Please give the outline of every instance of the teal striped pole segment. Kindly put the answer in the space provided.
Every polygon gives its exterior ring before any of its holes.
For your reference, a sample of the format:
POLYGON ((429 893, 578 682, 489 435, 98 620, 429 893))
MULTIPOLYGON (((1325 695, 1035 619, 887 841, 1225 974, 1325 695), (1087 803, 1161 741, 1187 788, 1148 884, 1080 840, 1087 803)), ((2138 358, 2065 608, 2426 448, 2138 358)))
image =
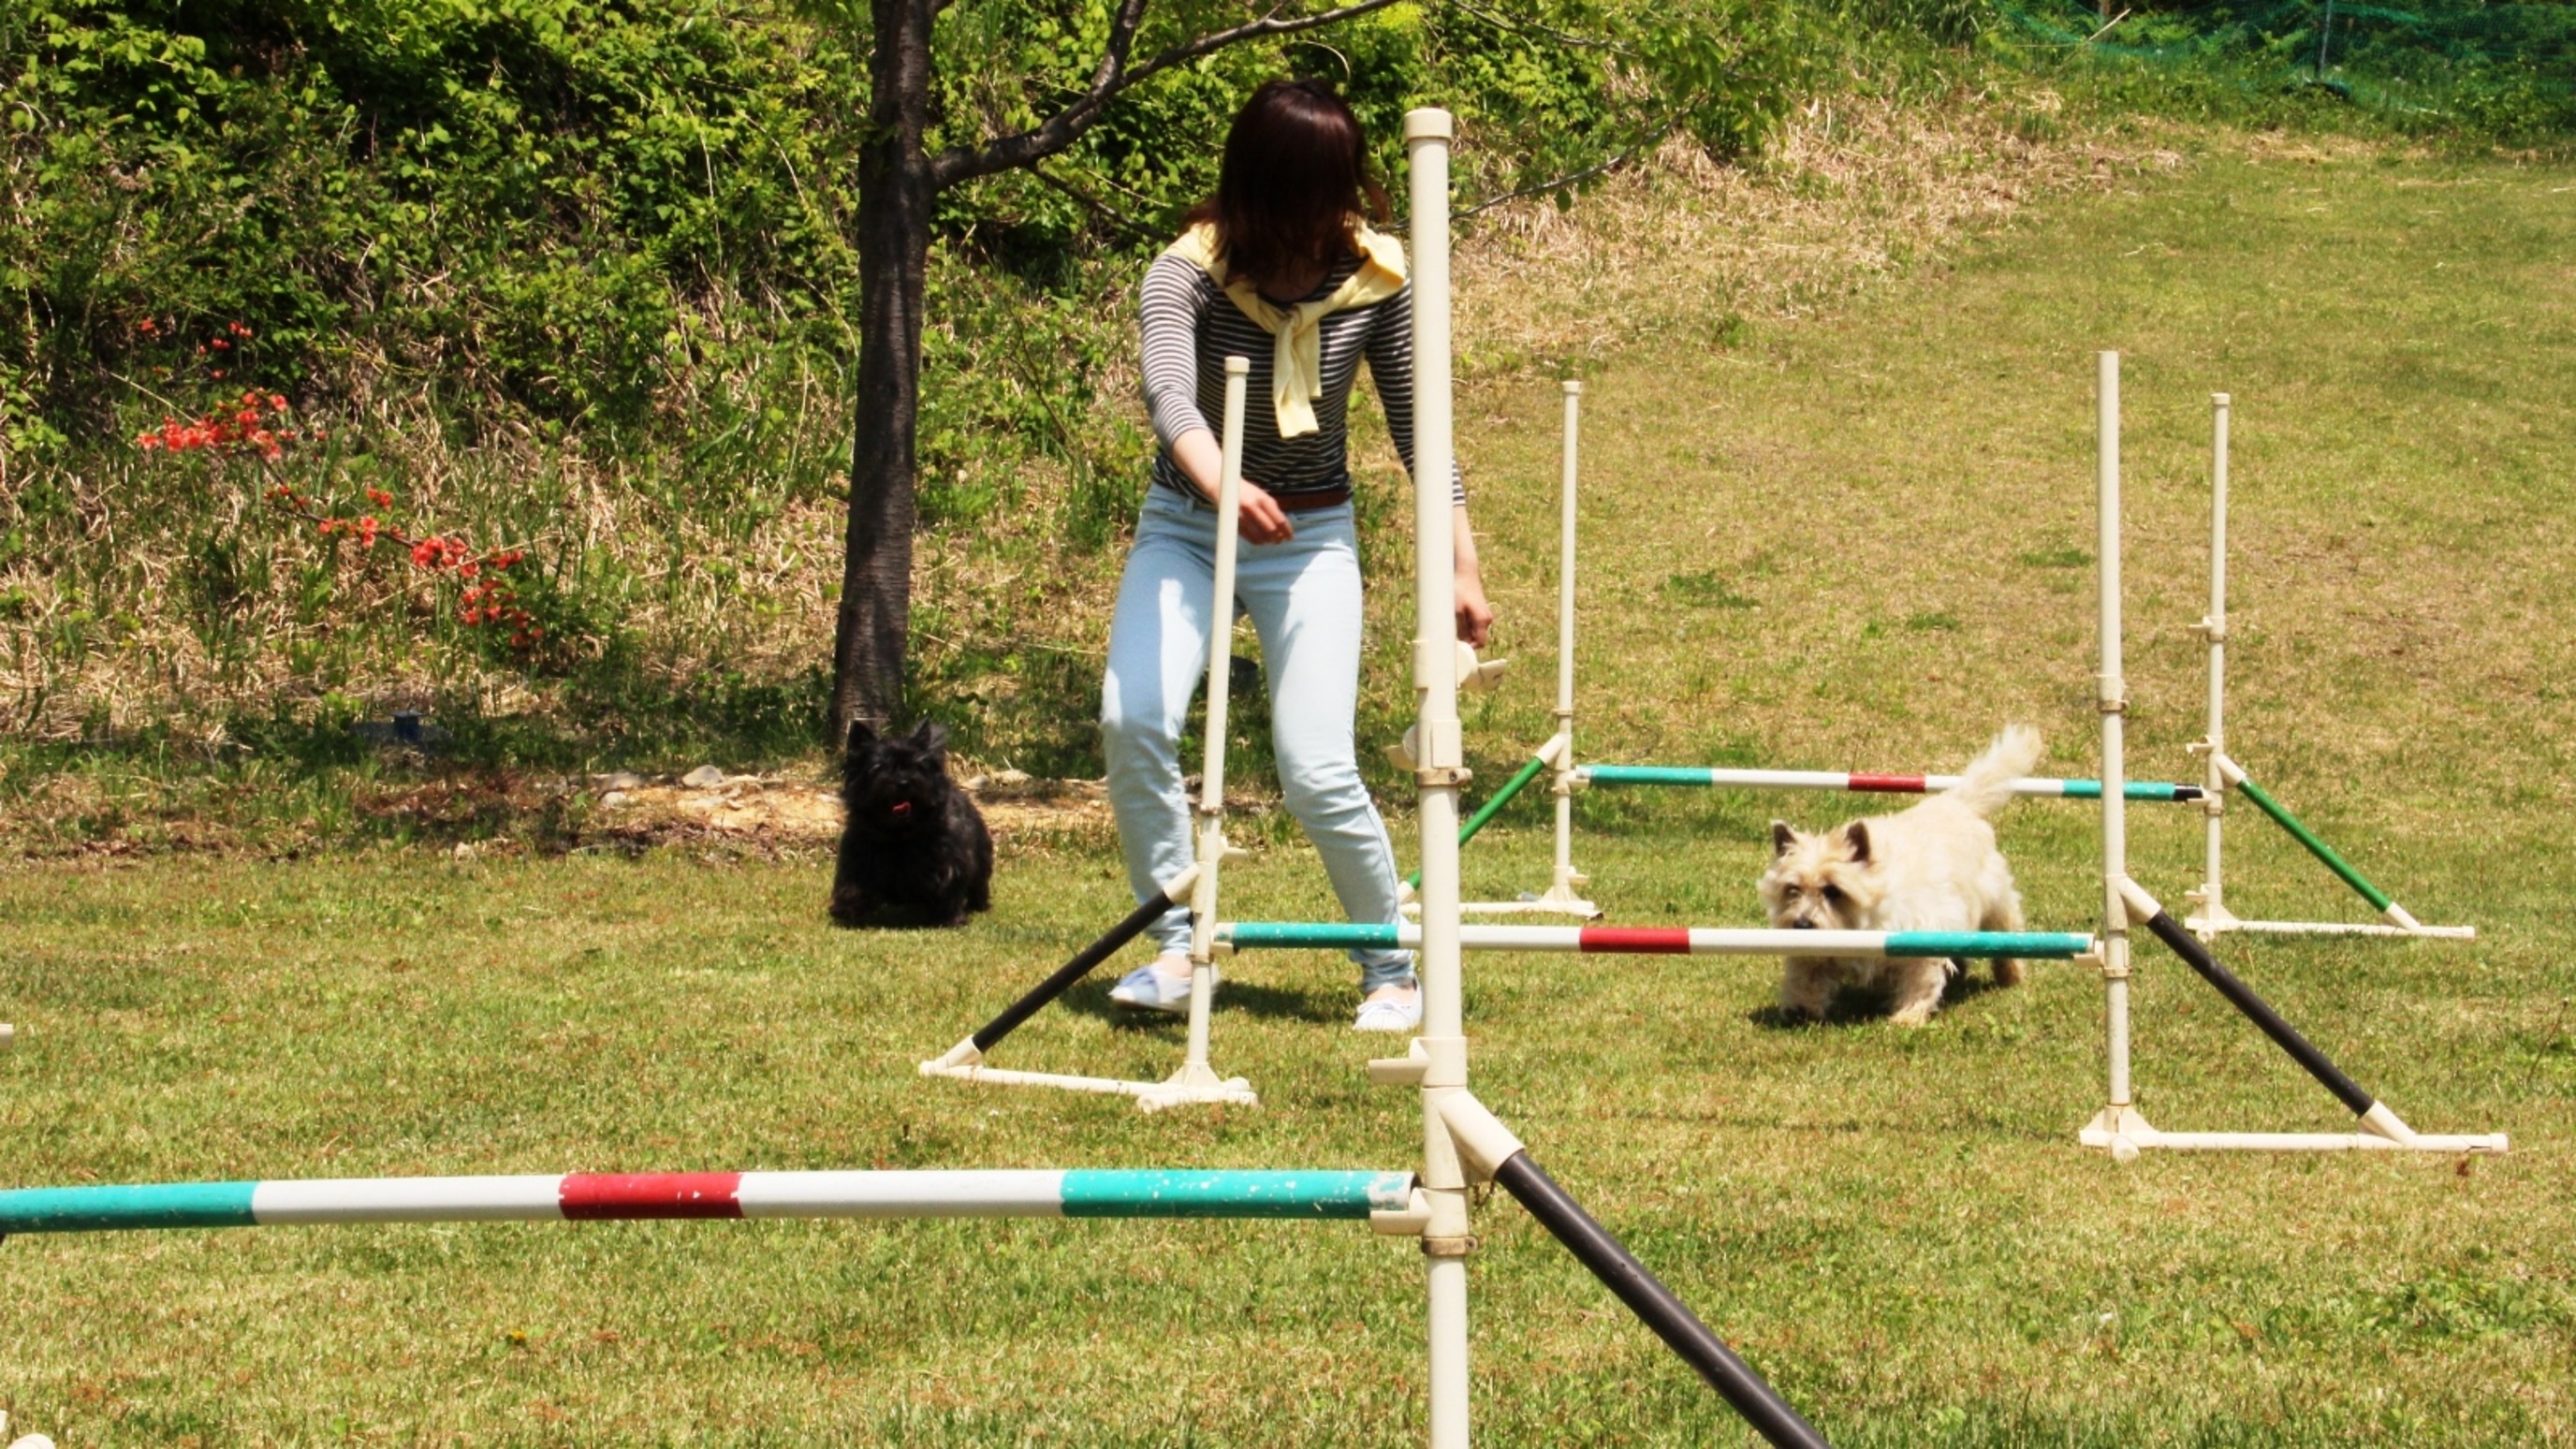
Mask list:
POLYGON ((1239 950, 1274 948, 1298 948, 1364 950, 1402 949, 1402 927, 1391 924, 1296 923, 1290 922, 1244 922, 1218 927, 1217 938, 1239 950))
POLYGON ((2368 880, 2253 781, 2241 776, 2234 781, 2241 792, 2377 910, 2385 912, 2392 908, 2392 899, 2368 880))
MULTIPOLYGON (((1860 793, 1927 794, 1946 790, 1957 784, 1957 777, 1698 767, 1599 764, 1582 767, 1577 773, 1586 783, 1602 786, 1651 786, 1728 789, 1811 789, 1860 793)), ((2019 796, 2098 800, 2103 790, 2098 779, 2031 778, 2014 781, 2014 791, 2019 796)), ((2134 780, 2123 782, 2124 799, 2148 802, 2186 803, 2204 798, 2205 792, 2199 785, 2134 780)))
MULTIPOLYGON (((1987 957, 2069 958, 2090 952, 2094 938, 2082 933, 2030 932, 1901 932, 1725 928, 1513 925, 1470 925, 1459 928, 1460 947, 1470 950, 1639 955, 1774 955, 1899 957, 1987 957)), ((1387 950, 1418 946, 1422 931, 1415 925, 1251 922, 1218 925, 1216 940, 1237 950, 1280 948, 1387 950)))
POLYGON ((1065 1217, 1114 1218, 1364 1219, 1375 1210, 1402 1210, 1407 1204, 1414 1179, 1409 1173, 1358 1171, 1201 1170, 1068 1170, 1062 1181, 1062 1210, 1065 1217))
POLYGON ((252 1204, 255 1181, 59 1188, 0 1190, 0 1234, 256 1226, 252 1204))
MULTIPOLYGON (((1482 805, 1461 829, 1458 843, 1462 846, 1469 842, 1500 809, 1526 787, 1547 764, 1546 757, 1532 758, 1499 790, 1482 805)), ((1417 891, 1420 887, 1422 872, 1418 869, 1406 878, 1405 884, 1417 891)))
POLYGON ((1583 767, 1580 773, 1587 782, 1600 785, 1650 785, 1710 788, 1713 784, 1711 773, 1707 768, 1595 764, 1583 767))
MULTIPOLYGON (((2201 786, 2162 782, 2132 780, 2124 782, 2123 795, 2127 800, 2169 803, 2195 801, 2204 797, 2205 793, 2201 786)), ((2101 782, 2097 779, 2064 779, 2063 798, 2098 800, 2102 795, 2101 782)))
POLYGON ((2014 956, 2036 958, 2070 958, 2090 951, 2094 938, 2084 933, 2031 932, 1892 932, 1885 939, 1886 956, 1914 958, 2014 956))

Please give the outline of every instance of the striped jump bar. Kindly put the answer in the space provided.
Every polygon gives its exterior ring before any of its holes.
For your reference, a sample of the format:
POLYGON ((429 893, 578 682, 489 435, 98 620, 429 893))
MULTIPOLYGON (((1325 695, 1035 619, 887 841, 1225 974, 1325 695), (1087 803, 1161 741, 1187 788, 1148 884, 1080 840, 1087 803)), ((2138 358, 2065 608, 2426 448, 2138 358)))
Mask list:
POLYGON ((1406 1208, 1414 1178, 1404 1172, 1233 1170, 962 1170, 954 1171, 822 1171, 486 1176, 216 1182, 0 1190, 0 1234, 343 1223, 693 1219, 989 1217, 1353 1219, 1406 1208))
MULTIPOLYGON (((1899 932, 1757 929, 1515 925, 1463 925, 1459 931, 1462 949, 1475 950, 1615 954, 1734 955, 1942 958, 1961 957, 2069 958, 2090 953, 2095 943, 2089 934, 2044 932, 1899 932)), ((1292 948, 1384 950, 1420 946, 1420 925, 1247 922, 1216 926, 1216 943, 1233 949, 1292 948)))
MULTIPOLYGON (((1957 775, 1903 775, 1839 772, 1656 766, 1589 765, 1576 770, 1578 781, 1601 786, 1671 786, 1705 788, 1804 789, 1866 793, 1924 794, 1945 791, 1960 783, 1957 775)), ((2102 791, 2100 780, 2023 777, 2011 782, 2015 796, 2100 799, 2102 791)), ((2206 791, 2198 785, 2132 780, 2123 783, 2124 799, 2143 801, 2189 802, 2203 799, 2206 791)))

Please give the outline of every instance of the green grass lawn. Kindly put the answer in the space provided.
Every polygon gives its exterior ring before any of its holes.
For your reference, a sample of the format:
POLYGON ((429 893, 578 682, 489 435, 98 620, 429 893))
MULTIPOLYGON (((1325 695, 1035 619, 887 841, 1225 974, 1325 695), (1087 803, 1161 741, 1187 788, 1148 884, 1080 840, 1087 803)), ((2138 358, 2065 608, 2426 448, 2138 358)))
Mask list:
MULTIPOLYGON (((1719 346, 1642 355, 1588 378, 1585 753, 1616 761, 1952 770, 2010 718, 2049 730, 2054 772, 2091 773, 2091 351, 2129 354, 2131 773, 2192 779, 2182 746, 2200 732, 2207 393, 2237 396, 2233 751, 2420 917, 2478 924, 2476 944, 2250 940, 2226 957, 2343 1065, 2423 1131, 2510 1131, 2507 1158, 2155 1156, 2122 1168, 2073 1141, 2101 1100, 2100 983, 2063 965, 1956 1002, 1928 1028, 1775 1026, 1767 962, 1473 957, 1466 996, 1479 1090, 1557 1176, 1842 1445, 2527 1444, 2576 1441, 2576 1022, 2569 852, 2576 339, 2576 172, 2230 144, 2168 176, 2051 208, 1845 312, 1719 346)), ((400 850, 272 863, 193 857, 0 869, 0 1011, 23 1035, 0 1069, 0 1179, 15 1184, 287 1176, 855 1166, 1411 1166, 1420 1143, 1412 1094, 1365 1084, 1347 967, 1312 953, 1244 958, 1221 1000, 1217 1064, 1254 1079, 1263 1107, 1143 1116, 1123 1101, 923 1082, 912 1072, 1124 909, 1102 841, 1022 839, 1006 856, 995 913, 960 933, 836 934, 821 921, 826 863, 708 865, 687 854, 471 862, 400 850)), ((1419 1255, 1351 1225, 1074 1223, 422 1225, 19 1239, 0 1246, 0 1408, 70 1446, 335 1442, 1189 1445, 1408 1442, 1421 1424, 1419 1255)), ((1721 1405, 1507 1202, 1492 1203, 1473 1268, 1478 1433, 1492 1445, 1745 1443, 1721 1405)), ((1469 719, 1485 781, 1548 729, 1556 388, 1536 382, 1468 397, 1463 441, 1517 678, 1469 719)), ((1749 923, 1768 819, 1830 824, 1846 800, 1593 793, 1582 801, 1578 860, 1619 922, 1749 923)), ((2340 1130, 2349 1117, 2151 943, 2134 990, 2141 1106, 2166 1129, 2340 1130)), ((1178 1028, 1112 1020, 1100 982, 1011 1040, 1005 1065, 1159 1077, 1179 1059, 1178 1028)), ((2025 801, 2002 822, 2038 926, 2083 929, 2098 901, 2091 808, 2025 801)), ((2369 913, 2249 811, 2237 812, 2230 893, 2240 912, 2363 919, 2369 913)), ((1327 910, 1320 871, 1275 813, 1243 825, 1255 856, 1228 875, 1229 915, 1306 918, 1327 910)), ((2170 904, 2198 877, 2198 816, 2134 807, 2132 871, 2170 904)), ((1543 886, 1547 849, 1535 801, 1468 851, 1471 895, 1543 886)), ((1391 627, 1370 686, 1381 718, 1404 692, 1391 627)))

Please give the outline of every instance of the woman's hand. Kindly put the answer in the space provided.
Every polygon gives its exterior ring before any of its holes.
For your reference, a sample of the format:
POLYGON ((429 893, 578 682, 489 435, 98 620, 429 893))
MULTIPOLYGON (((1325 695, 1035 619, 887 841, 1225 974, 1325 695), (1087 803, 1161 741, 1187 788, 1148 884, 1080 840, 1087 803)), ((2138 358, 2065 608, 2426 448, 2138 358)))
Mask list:
POLYGON ((1458 640, 1481 649, 1487 642, 1495 615, 1486 597, 1479 566, 1471 559, 1461 563, 1455 575, 1456 630, 1458 640))
MULTIPOLYGON (((1248 478, 1240 480, 1238 533, 1245 541, 1255 544, 1277 544, 1293 538, 1295 530, 1286 513, 1268 491, 1248 478)), ((1174 441, 1170 452, 1176 464, 1211 507, 1218 501, 1222 461, 1221 448, 1214 434, 1206 429, 1193 429, 1174 441)))
POLYGON ((1452 525, 1457 639, 1476 648, 1482 648, 1487 642, 1495 616, 1487 598, 1473 531, 1464 505, 1453 506, 1452 525))
POLYGON ((1281 543, 1293 538, 1295 530, 1286 512, 1267 490, 1247 479, 1239 481, 1239 534, 1247 542, 1258 545, 1281 543))

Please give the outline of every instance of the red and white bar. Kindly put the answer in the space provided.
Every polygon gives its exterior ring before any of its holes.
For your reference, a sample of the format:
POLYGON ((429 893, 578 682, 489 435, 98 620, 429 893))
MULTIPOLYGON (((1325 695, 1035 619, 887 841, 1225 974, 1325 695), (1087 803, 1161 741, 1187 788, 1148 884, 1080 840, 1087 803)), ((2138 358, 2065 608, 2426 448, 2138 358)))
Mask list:
POLYGON ((741 1218, 1052 1215, 1060 1210, 1062 1171, 878 1171, 610 1174, 259 1182, 250 1209, 260 1224, 380 1222, 741 1218))
MULTIPOLYGON (((1923 775, 1720 767, 1593 764, 1577 768, 1574 775, 1581 784, 1604 786, 1662 786, 1770 790, 1811 790, 1853 793, 1923 794, 1944 792, 1959 785, 1960 775, 1923 775)), ((2102 786, 2096 778, 2020 777, 2010 782, 2010 792, 2017 797, 2099 799, 2102 786)), ((2122 788, 2125 799, 2185 803, 2203 798, 2200 786, 2156 781, 2125 781, 2122 788)))

